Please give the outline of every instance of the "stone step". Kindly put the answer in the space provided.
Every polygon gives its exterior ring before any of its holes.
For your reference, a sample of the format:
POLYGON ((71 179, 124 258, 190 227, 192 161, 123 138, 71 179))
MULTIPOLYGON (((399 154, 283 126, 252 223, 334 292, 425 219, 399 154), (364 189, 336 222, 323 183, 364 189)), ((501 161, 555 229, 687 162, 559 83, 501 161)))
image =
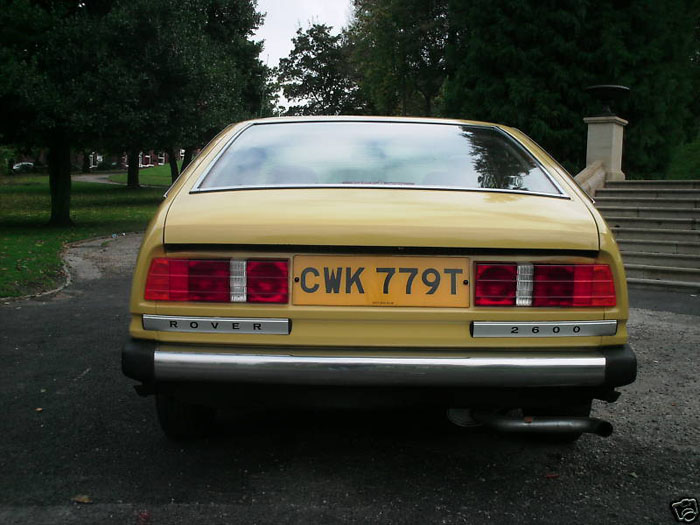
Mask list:
POLYGON ((700 283, 675 281, 656 279, 628 278, 627 283, 630 288, 635 288, 650 289, 666 291, 673 291, 691 293, 696 293, 700 292, 700 283))
POLYGON ((633 228, 658 229, 687 230, 700 230, 700 221, 690 218, 653 218, 631 217, 621 217, 615 216, 613 217, 606 217, 606 221, 610 227, 633 228))
POLYGON ((625 264, 647 265, 667 267, 684 268, 700 269, 700 255, 674 254, 655 253, 651 252, 633 251, 623 251, 622 256, 625 264))
POLYGON ((610 207, 614 206, 631 207, 667 207, 700 208, 700 199, 684 198, 655 198, 651 197, 647 198, 641 197, 637 198, 633 197, 613 197, 599 196, 601 189, 595 197, 596 206, 603 206, 610 207))
POLYGON ((598 209, 604 217, 631 217, 654 218, 687 218, 700 219, 700 208, 666 207, 652 207, 630 206, 615 206, 599 205, 598 209))
POLYGON ((676 241, 684 243, 693 242, 700 242, 700 230, 659 229, 640 228, 628 227, 620 227, 610 226, 618 242, 626 240, 676 241))
POLYGON ((596 191, 596 197, 625 197, 644 198, 693 199, 700 199, 700 189, 692 188, 683 189, 645 188, 609 188, 607 187, 596 191))
POLYGON ((605 185, 606 188, 632 188, 649 189, 654 188, 677 189, 700 188, 700 180, 627 180, 623 181, 608 181, 605 185))
POLYGON ((640 252, 668 254, 700 255, 700 242, 682 242, 670 240, 627 240, 618 238, 617 241, 621 251, 625 253, 632 252, 640 252))
POLYGON ((661 279, 671 281, 685 282, 692 283, 697 283, 700 287, 700 269, 694 268, 685 268, 626 263, 625 266, 626 273, 628 278, 652 279, 661 279))

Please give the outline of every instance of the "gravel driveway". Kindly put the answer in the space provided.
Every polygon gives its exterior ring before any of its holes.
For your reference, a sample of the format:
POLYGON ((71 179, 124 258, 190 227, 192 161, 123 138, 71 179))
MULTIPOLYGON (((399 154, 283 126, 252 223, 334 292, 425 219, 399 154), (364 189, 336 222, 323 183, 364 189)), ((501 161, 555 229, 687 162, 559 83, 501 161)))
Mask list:
POLYGON ((607 439, 586 435, 575 444, 563 446, 542 445, 520 437, 455 427, 446 422, 442 411, 400 412, 342 412, 261 410, 224 414, 219 432, 212 438, 184 446, 166 442, 156 424, 152 399, 140 399, 120 372, 119 349, 127 333, 127 308, 130 274, 140 239, 135 234, 79 244, 66 254, 74 275, 72 284, 53 296, 0 304, 0 397, 4 410, 0 425, 0 523, 281 523, 316 522, 483 523, 675 523, 668 504, 685 496, 700 498, 700 363, 700 303, 697 297, 677 294, 633 294, 630 334, 640 362, 638 382, 625 388, 617 404, 595 403, 594 414, 614 423, 615 433, 607 439), (667 305, 686 314, 663 311, 667 305))

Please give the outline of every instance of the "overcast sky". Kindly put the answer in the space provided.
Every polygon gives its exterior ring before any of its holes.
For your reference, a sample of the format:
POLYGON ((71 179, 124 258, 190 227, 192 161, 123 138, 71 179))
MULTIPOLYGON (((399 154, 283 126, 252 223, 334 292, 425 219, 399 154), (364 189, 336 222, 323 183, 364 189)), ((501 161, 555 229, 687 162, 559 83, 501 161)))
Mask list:
POLYGON ((291 40, 299 27, 307 28, 310 23, 322 23, 332 26, 337 33, 347 22, 351 12, 351 0, 258 0, 258 10, 266 14, 264 24, 256 33, 255 40, 265 40, 264 49, 260 58, 270 67, 277 66, 280 58, 288 56, 292 48, 291 40))

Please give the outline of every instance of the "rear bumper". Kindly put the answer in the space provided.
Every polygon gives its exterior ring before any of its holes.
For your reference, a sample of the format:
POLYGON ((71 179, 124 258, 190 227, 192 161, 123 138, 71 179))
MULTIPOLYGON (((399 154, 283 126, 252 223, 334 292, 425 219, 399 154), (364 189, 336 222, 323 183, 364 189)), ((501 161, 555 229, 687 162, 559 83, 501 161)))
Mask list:
POLYGON ((358 355, 338 357, 299 355, 289 355, 290 348, 267 348, 263 355, 255 348, 237 348, 237 353, 227 353, 210 349, 204 350, 196 347, 168 345, 161 347, 153 341, 131 340, 125 345, 122 355, 123 374, 145 383, 162 382, 215 382, 222 383, 343 386, 386 386, 519 388, 526 387, 597 387, 612 388, 633 382, 636 376, 636 358, 629 345, 588 349, 573 349, 557 351, 476 351, 456 357, 379 357, 358 355))

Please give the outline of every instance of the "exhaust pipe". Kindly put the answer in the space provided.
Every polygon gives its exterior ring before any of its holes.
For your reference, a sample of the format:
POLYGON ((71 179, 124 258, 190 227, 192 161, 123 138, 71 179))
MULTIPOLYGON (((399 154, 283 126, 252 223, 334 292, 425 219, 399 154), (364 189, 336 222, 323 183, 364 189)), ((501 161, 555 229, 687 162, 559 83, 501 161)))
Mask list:
POLYGON ((586 417, 553 417, 549 416, 535 417, 531 416, 521 417, 496 414, 488 414, 475 412, 472 417, 477 421, 488 427, 507 432, 542 433, 592 433, 604 437, 610 436, 614 430, 609 422, 596 418, 586 417))

